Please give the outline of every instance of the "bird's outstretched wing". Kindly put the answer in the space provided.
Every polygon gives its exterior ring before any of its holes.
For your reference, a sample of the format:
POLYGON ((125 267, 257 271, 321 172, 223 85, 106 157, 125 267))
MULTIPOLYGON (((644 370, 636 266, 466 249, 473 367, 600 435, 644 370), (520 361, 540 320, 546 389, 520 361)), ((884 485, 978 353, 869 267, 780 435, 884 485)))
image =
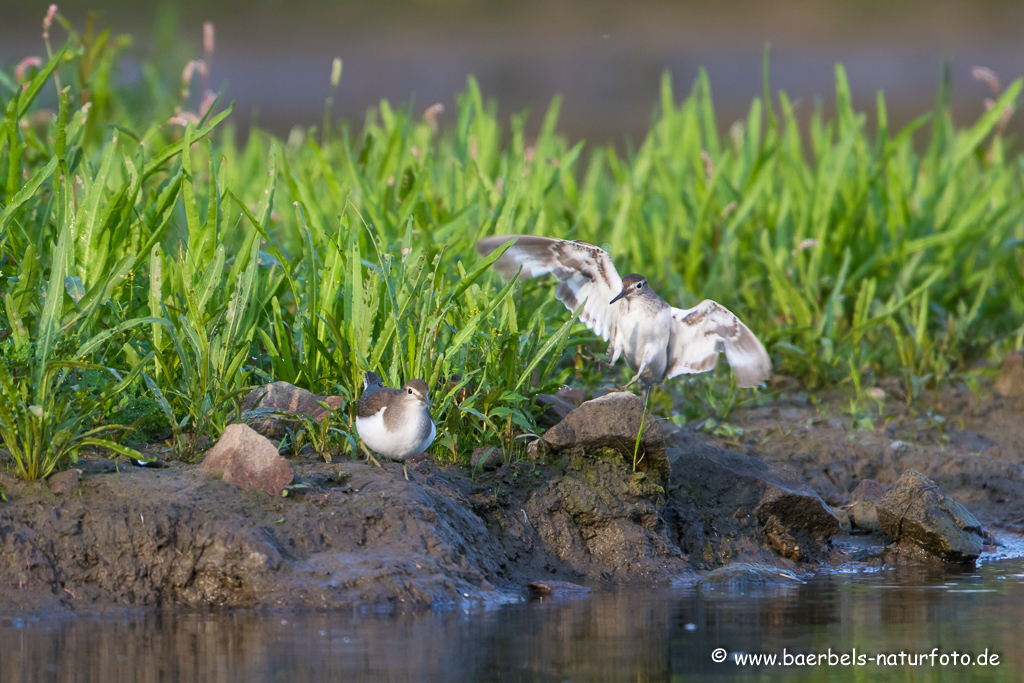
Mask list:
POLYGON ((736 373, 739 386, 747 388, 758 386, 771 376, 771 361, 764 347, 747 326, 729 310, 712 300, 704 300, 694 308, 688 309, 671 308, 672 322, 666 379, 682 374, 695 374, 713 369, 720 352, 724 351, 730 365, 736 373))
POLYGON ((518 241, 496 260, 493 266, 506 279, 513 278, 522 265, 522 278, 531 278, 550 273, 560 282, 555 291, 556 297, 571 311, 576 309, 580 303, 586 301, 580 320, 606 341, 610 340, 616 359, 621 351, 619 340, 619 306, 608 303, 622 290, 622 282, 608 253, 596 246, 582 242, 528 235, 495 235, 479 241, 476 246, 479 253, 485 256, 498 247, 514 238, 518 241))

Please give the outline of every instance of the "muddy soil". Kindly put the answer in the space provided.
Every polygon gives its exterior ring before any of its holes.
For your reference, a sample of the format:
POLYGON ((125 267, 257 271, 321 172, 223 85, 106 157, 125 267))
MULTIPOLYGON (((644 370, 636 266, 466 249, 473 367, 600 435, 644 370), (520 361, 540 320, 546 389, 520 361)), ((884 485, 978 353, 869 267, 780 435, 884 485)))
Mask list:
POLYGON ((655 502, 661 489, 619 462, 583 459, 540 466, 527 462, 505 465, 493 473, 473 475, 464 468, 423 463, 410 469, 410 482, 403 479, 401 466, 385 463, 382 470, 361 460, 329 464, 310 460, 293 462, 297 481, 287 497, 272 497, 258 491, 243 491, 185 464, 172 463, 165 469, 136 468, 101 459, 81 459, 81 483, 69 493, 54 494, 46 484, 24 484, 5 474, 1 483, 10 502, 0 505, 0 606, 86 609, 109 605, 272 607, 422 606, 513 599, 528 582, 543 579, 602 581, 678 577, 691 571, 677 549, 670 544, 655 502))
POLYGON ((0 471, 0 487, 8 501, 0 504, 0 610, 91 610, 141 606, 404 609, 517 600, 531 581, 567 581, 592 587, 629 582, 678 584, 731 562, 755 562, 801 573, 877 552, 884 539, 838 535, 829 540, 799 537, 800 553, 787 555, 761 513, 714 487, 724 476, 693 465, 744 456, 792 466, 829 505, 842 506, 861 479, 870 478, 890 486, 908 468, 922 472, 992 528, 1020 532, 1024 525, 1024 405, 974 394, 962 388, 942 393, 929 409, 887 401, 871 425, 843 413, 844 397, 819 397, 815 405, 800 391, 785 393, 761 407, 735 411, 728 417, 732 435, 678 429, 670 436, 672 471, 667 479, 653 471, 636 472, 620 457, 563 451, 540 462, 507 462, 488 472, 422 461, 411 468, 406 482, 399 465, 347 460, 328 464, 311 457, 292 460, 297 478, 286 497, 241 490, 191 466, 172 462, 164 469, 138 468, 97 457, 80 460, 81 482, 60 494, 44 483, 26 484, 0 471))
POLYGON ((1002 398, 987 389, 973 391, 963 384, 926 396, 911 406, 887 393, 886 398, 869 408, 862 404, 851 415, 849 397, 839 391, 813 396, 802 390, 786 392, 767 405, 735 411, 728 416, 728 427, 706 437, 709 444, 751 454, 768 461, 786 463, 798 471, 824 500, 835 507, 850 503, 850 493, 862 479, 871 479, 891 487, 905 470, 918 470, 990 527, 1019 532, 1024 531, 1024 398, 1002 398))

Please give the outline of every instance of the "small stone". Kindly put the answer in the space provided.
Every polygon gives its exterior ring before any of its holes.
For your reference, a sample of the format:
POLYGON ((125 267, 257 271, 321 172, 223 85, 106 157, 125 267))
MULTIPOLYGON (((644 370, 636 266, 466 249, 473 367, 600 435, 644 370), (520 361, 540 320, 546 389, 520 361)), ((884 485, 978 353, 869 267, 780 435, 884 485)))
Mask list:
POLYGON ((471 464, 474 469, 491 470, 497 468, 504 462, 505 456, 503 448, 496 446, 488 446, 474 449, 471 455, 471 464))
POLYGON ((538 405, 544 406, 544 410, 536 417, 537 424, 542 427, 549 428, 555 426, 570 413, 575 410, 577 406, 568 400, 557 395, 543 394, 538 394, 535 399, 538 405))
POLYGON ((1004 398, 1008 398, 1024 396, 1024 351, 1015 351, 1010 353, 1005 357, 1002 373, 993 386, 995 393, 1004 398))
POLYGON ((587 587, 573 583, 564 581, 552 581, 542 580, 529 583, 527 587, 531 594, 537 597, 555 597, 567 595, 572 596, 590 593, 591 589, 587 587))
POLYGON ((889 449, 895 452, 901 452, 907 450, 908 444, 901 440, 896 440, 889 445, 889 449))
POLYGON ((857 501, 848 506, 847 511, 853 527, 868 532, 876 532, 881 531, 881 527, 878 521, 877 509, 874 503, 867 501, 857 501))
POLYGON ((51 491, 56 494, 65 494, 70 492, 78 487, 80 479, 80 470, 76 469, 71 469, 53 474, 46 480, 51 491))
POLYGON ((852 525, 858 529, 870 532, 878 532, 882 530, 878 520, 877 507, 878 503, 891 488, 870 479, 863 479, 850 495, 850 504, 846 509, 851 521, 852 525))
POLYGON ((568 401, 578 408, 586 400, 586 396, 583 390, 563 386, 556 392, 556 396, 568 401))
POLYGON ((906 398, 906 393, 903 387, 903 383, 899 378, 893 377, 887 377, 881 379, 879 382, 879 388, 883 389, 888 395, 898 400, 902 400, 906 398))
POLYGON ((526 455, 528 459, 535 461, 544 456, 548 450, 543 440, 538 438, 529 442, 526 447, 526 455))
POLYGON ((880 387, 872 387, 868 392, 869 396, 874 399, 880 401, 885 400, 886 396, 885 390, 880 387))
POLYGON ((839 521, 840 529, 844 532, 848 533, 852 530, 851 518, 847 511, 841 508, 833 507, 829 508, 839 521))
POLYGON ((272 496, 277 496, 294 479, 291 463, 279 455, 277 446, 245 424, 232 424, 226 428, 217 442, 206 454, 200 467, 203 471, 221 475, 223 480, 245 489, 253 488, 262 490, 272 496))

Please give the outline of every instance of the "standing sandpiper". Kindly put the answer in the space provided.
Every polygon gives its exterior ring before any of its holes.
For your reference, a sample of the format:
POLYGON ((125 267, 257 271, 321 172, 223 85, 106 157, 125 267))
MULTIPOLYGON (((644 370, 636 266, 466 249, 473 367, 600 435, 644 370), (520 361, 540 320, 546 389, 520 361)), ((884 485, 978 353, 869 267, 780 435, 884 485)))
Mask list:
POLYGON ((369 448, 385 457, 402 462, 406 481, 408 477, 405 461, 423 452, 433 441, 436 435, 436 427, 432 420, 429 408, 434 407, 428 397, 428 388, 423 380, 415 379, 408 382, 400 389, 386 388, 374 373, 368 372, 364 378, 364 391, 359 400, 357 407, 356 429, 362 440, 369 448))
POLYGON ((640 382, 645 402, 652 385, 681 374, 696 374, 714 369, 719 353, 724 351, 741 387, 756 387, 771 376, 771 361, 764 347, 746 325, 726 308, 711 300, 705 300, 689 310, 671 307, 652 290, 643 276, 634 273, 620 278, 608 253, 599 247, 582 242, 527 235, 498 235, 483 239, 475 246, 483 256, 513 239, 518 240, 493 263, 495 269, 506 279, 514 277, 521 266, 523 279, 551 273, 559 282, 555 295, 571 312, 585 301, 579 320, 609 343, 608 352, 612 364, 622 355, 636 374, 625 386, 640 382))

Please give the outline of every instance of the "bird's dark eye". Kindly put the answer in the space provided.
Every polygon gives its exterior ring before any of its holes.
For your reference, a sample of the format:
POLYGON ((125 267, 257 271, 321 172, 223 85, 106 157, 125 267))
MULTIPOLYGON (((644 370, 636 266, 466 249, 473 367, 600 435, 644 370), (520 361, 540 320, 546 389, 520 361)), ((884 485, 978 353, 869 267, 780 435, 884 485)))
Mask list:
POLYGON ((637 290, 642 289, 643 285, 643 282, 638 282, 636 285, 637 290))
POLYGON ((410 388, 406 391, 408 391, 408 394, 412 395, 413 394, 413 390, 410 388))

